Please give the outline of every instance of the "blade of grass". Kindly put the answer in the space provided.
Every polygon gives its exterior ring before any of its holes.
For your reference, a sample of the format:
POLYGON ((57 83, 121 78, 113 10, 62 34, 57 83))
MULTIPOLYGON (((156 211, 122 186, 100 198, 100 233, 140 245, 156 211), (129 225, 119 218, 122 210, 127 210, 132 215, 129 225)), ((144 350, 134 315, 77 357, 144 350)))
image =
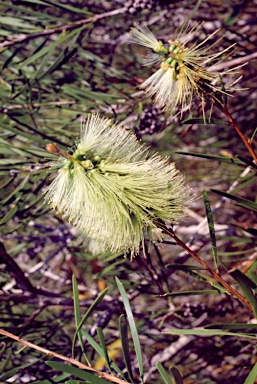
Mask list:
MULTIPOLYGON (((73 291, 74 305, 74 314, 76 327, 76 331, 74 337, 72 347, 74 346, 75 348, 75 340, 76 340, 75 336, 77 333, 80 344, 81 349, 84 357, 87 363, 87 365, 91 365, 86 355, 84 347, 84 344, 81 331, 80 329, 78 330, 79 325, 81 320, 80 312, 79 295, 77 283, 75 275, 73 275, 72 278, 73 291)), ((72 356, 74 359, 74 348, 72 348, 72 356)))
POLYGON ((106 364, 110 372, 111 375, 112 373, 111 367, 110 363, 110 360, 108 354, 108 353, 104 336, 102 329, 99 327, 97 327, 97 333, 103 353, 103 356, 106 362, 106 364))
POLYGON ((133 375, 130 356, 129 350, 128 331, 127 322, 125 316, 122 314, 119 318, 119 331, 122 347, 122 352, 124 361, 127 371, 129 378, 132 383, 134 383, 133 379, 133 375))
MULTIPOLYGON (((104 354, 103 350, 90 335, 86 332, 82 330, 82 333, 84 337, 96 352, 102 357, 104 357, 104 354)), ((110 364, 111 368, 117 372, 123 379, 124 381, 125 379, 125 377, 123 373, 117 365, 117 364, 110 359, 110 364)))
POLYGON ((218 156, 214 155, 204 154, 199 153, 191 152, 175 151, 175 153, 182 154, 182 155, 191 156, 208 159, 212 160, 216 160, 221 162, 230 163, 241 165, 244 164, 243 162, 236 158, 232 158, 225 156, 218 156))
POLYGON ((257 362, 253 367, 243 384, 254 384, 256 383, 257 373, 257 362))
POLYGON ((257 339, 255 335, 246 334, 233 332, 223 331, 219 329, 212 329, 196 328, 194 329, 175 329, 164 331, 163 332, 164 334, 181 335, 186 335, 207 336, 231 336, 243 338, 251 339, 256 341, 257 339))
POLYGON ((221 293, 217 290, 190 290, 188 291, 182 291, 166 293, 162 295, 161 296, 161 297, 174 296, 186 296, 195 295, 212 294, 216 294, 221 293))
POLYGON ((90 382, 96 384, 110 384, 110 382, 102 378, 100 378, 93 374, 85 370, 68 365, 63 363, 50 361, 46 361, 46 364, 52 368, 56 370, 66 372, 79 378, 90 382))
POLYGON ((257 301, 253 292, 253 291, 256 287, 255 283, 252 282, 250 278, 244 275, 241 271, 237 270, 235 270, 230 273, 235 280, 236 280, 245 296, 250 303, 252 307, 255 316, 257 319, 257 301))
POLYGON ((133 341, 137 358, 137 359, 141 381, 143 384, 143 377, 144 373, 143 366, 143 360, 141 348, 138 334, 137 329, 132 312, 126 292, 123 285, 120 280, 116 277, 115 278, 116 282, 123 301, 129 324, 133 341))
POLYGON ((216 271, 217 272, 219 272, 218 265, 217 255, 216 238, 214 224, 214 222, 211 207, 208 195, 204 189, 203 188, 202 194, 203 192, 203 196, 206 214, 209 230, 211 242, 213 259, 214 259, 214 263, 216 271))
POLYGON ((156 366, 165 384, 173 384, 168 374, 161 363, 157 361, 156 366))
POLYGON ((243 207, 246 208, 256 211, 257 211, 257 204, 254 202, 247 199, 242 198, 238 196, 234 195, 230 193, 223 192, 215 189, 211 189, 211 191, 220 195, 224 197, 226 197, 230 199, 234 200, 240 204, 237 204, 243 207))
POLYGON ((33 361, 14 368, 13 368, 7 372, 2 374, 0 377, 0 380, 7 380, 11 378, 17 373, 21 370, 25 368, 29 367, 35 363, 41 360, 42 358, 42 357, 39 359, 37 359, 33 361))
POLYGON ((77 335, 84 323, 93 312, 98 303, 101 301, 107 292, 108 291, 108 287, 103 291, 101 293, 95 300, 91 305, 89 309, 88 309, 86 313, 80 321, 76 328, 76 330, 73 337, 72 348, 72 355, 74 354, 75 344, 76 339, 77 335))

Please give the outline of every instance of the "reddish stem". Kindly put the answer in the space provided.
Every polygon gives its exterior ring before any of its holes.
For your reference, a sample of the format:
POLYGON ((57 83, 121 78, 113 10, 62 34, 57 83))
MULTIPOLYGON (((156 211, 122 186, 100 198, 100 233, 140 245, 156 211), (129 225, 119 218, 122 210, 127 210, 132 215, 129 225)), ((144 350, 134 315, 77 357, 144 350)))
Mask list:
POLYGON ((167 234, 174 239, 179 246, 180 246, 187 252, 198 262, 204 267, 204 269, 208 271, 215 279, 217 281, 232 295, 235 297, 250 309, 252 310, 250 303, 227 283, 223 279, 220 275, 220 274, 216 272, 204 261, 193 251, 180 239, 171 231, 169 230, 164 226, 160 226, 161 229, 167 234))
POLYGON ((28 347, 38 351, 49 356, 51 356, 64 361, 68 363, 72 364, 82 369, 96 373, 100 378, 103 378, 112 382, 119 384, 128 384, 128 382, 118 378, 114 376, 104 372, 97 370, 90 366, 85 365, 74 359, 49 350, 41 347, 30 342, 22 338, 4 330, 5 329, 0 329, 0 334, 6 337, 10 338, 19 342, 28 347))
POLYGON ((248 141, 232 117, 227 108, 225 105, 221 104, 221 108, 224 113, 232 126, 238 134, 247 148, 253 159, 255 164, 257 165, 257 155, 256 155, 250 142, 251 141, 248 141))

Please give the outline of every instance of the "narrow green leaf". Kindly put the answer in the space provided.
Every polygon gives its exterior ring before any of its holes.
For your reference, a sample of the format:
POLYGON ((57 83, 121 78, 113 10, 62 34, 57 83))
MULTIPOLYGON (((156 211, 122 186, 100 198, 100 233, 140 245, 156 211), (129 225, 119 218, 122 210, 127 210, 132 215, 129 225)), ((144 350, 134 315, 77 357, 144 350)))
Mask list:
POLYGON ((254 139, 255 134, 256 136, 257 131, 257 127, 256 127, 251 137, 250 142, 252 143, 254 139))
POLYGON ((21 29, 25 29, 31 33, 31 32, 35 32, 40 30, 35 26, 32 24, 27 23, 23 20, 22 19, 9 16, 0 16, 0 25, 5 25, 13 27, 16 27, 21 29))
POLYGON ((227 324, 221 323, 218 323, 214 324, 210 324, 205 326, 204 328, 209 329, 213 329, 211 328, 218 329, 216 328, 223 329, 255 329, 257 328, 257 324, 253 324, 237 323, 225 323, 227 324))
MULTIPOLYGON (((215 282, 211 277, 201 274, 201 272, 194 272, 194 270, 202 270, 205 268, 192 266, 191 265, 187 265, 183 266, 186 268, 179 268, 179 265, 181 264, 177 264, 178 268, 176 269, 181 269, 182 271, 200 281, 202 281, 208 284, 211 284, 218 292, 229 294, 225 288, 215 282)), ((206 290, 205 293, 210 294, 214 293, 216 291, 212 290, 206 290)), ((174 265, 176 266, 176 264, 171 264, 169 265, 172 267, 174 265)), ((199 291, 202 292, 203 292, 203 290, 199 291)), ((168 296, 170 294, 168 293, 167 293, 168 296)), ((190 292, 194 292, 196 291, 192 291, 190 292)), ((164 297, 166 294, 163 295, 164 297)))
POLYGON ((75 35, 78 31, 78 29, 81 29, 86 27, 84 26, 70 32, 66 34, 61 34, 57 40, 56 40, 52 43, 46 46, 39 51, 37 51, 22 62, 21 67, 22 68, 31 64, 42 57, 49 54, 49 52, 53 52, 56 48, 57 47, 63 43, 68 39, 75 35))
POLYGON ((0 226, 4 224, 10 220, 15 214, 18 210, 18 206, 16 205, 13 206, 13 207, 9 209, 5 216, 0 220, 0 226))
MULTIPOLYGON (((83 9, 83 6, 82 8, 78 8, 73 6, 60 3, 56 3, 49 1, 45 0, 40 2, 42 3, 49 6, 49 5, 53 7, 63 9, 68 11, 71 12, 82 14, 89 16, 93 15, 91 14, 93 13, 89 12, 88 11, 83 9)), ((32 4, 34 0, 31 0, 32 4)))
POLYGON ((161 363, 157 361, 156 366, 165 384, 173 384, 168 374, 161 363))
POLYGON ((254 289, 256 292, 257 282, 257 275, 253 272, 249 270, 248 270, 247 274, 251 280, 255 285, 256 287, 254 289))
POLYGON ((50 58, 52 55, 56 47, 54 46, 48 53, 45 57, 38 69, 33 77, 35 79, 40 80, 42 79, 49 74, 53 73, 58 67, 60 63, 64 60, 65 57, 69 55, 69 54, 72 50, 72 48, 76 42, 80 34, 87 26, 85 25, 75 30, 77 32, 68 46, 69 50, 67 52, 67 48, 63 49, 62 51, 55 61, 43 72, 43 71, 45 67, 49 62, 50 58))
POLYGON ((84 347, 84 344, 81 332, 78 328, 81 320, 80 313, 79 295, 77 283, 75 275, 73 275, 72 278, 73 291, 74 303, 74 314, 76 327, 76 331, 74 335, 72 346, 72 356, 74 359, 74 351, 75 347, 76 335, 78 335, 79 343, 80 341, 80 346, 86 361, 88 365, 90 365, 89 361, 86 355, 84 347))
POLYGON ((15 374, 19 372, 23 369, 29 367, 35 363, 42 359, 41 357, 40 359, 38 359, 28 363, 22 365, 14 368, 5 373, 4 373, 0 376, 0 380, 7 380, 14 376, 15 374))
POLYGON ((236 158, 232 158, 225 156, 220 156, 205 154, 198 153, 192 152, 176 151, 174 152, 180 154, 184 155, 191 156, 208 159, 212 160, 216 160, 221 162, 237 164, 241 165, 244 164, 243 162, 236 158))
POLYGON ((33 384, 46 384, 59 383, 64 382, 62 381, 66 379, 71 376, 69 375, 71 374, 64 373, 66 374, 63 374, 55 378, 51 379, 51 381, 47 379, 42 381, 33 382, 33 384))
MULTIPOLYGON (((104 353, 103 350, 90 335, 86 332, 82 330, 82 334, 84 337, 92 347, 100 356, 104 357, 104 353)), ((114 361, 111 361, 110 365, 112 369, 116 371, 124 380, 125 378, 123 373, 114 361)))
POLYGON ((237 204, 243 207, 246 208, 256 211, 257 211, 257 203, 255 203, 251 201, 240 197, 232 194, 220 191, 215 189, 211 189, 211 191, 220 195, 236 201, 240 204, 237 204))
POLYGON ((236 270, 230 273, 232 277, 236 280, 240 287, 245 297, 250 303, 252 307, 255 316, 257 319, 257 301, 253 292, 253 291, 256 287, 255 283, 252 282, 250 278, 245 275, 240 271, 236 269, 236 270))
POLYGON ((172 292, 161 295, 163 297, 169 296, 173 297, 178 296, 198 295, 209 294, 216 294, 220 292, 217 290, 190 290, 188 291, 184 291, 172 292))
POLYGON ((98 384, 110 384, 110 382, 102 378, 97 377, 96 375, 83 369, 80 369, 63 363, 50 361, 46 361, 46 364, 50 366, 52 368, 56 370, 66 372, 79 378, 91 382, 89 383, 98 384))
MULTIPOLYGON (((11 363, 12 356, 13 352, 12 347, 7 351, 7 357, 6 355, 5 361, 3 361, 1 366, 0 367, 0 373, 1 375, 3 371, 4 372, 9 363, 11 363)), ((5 344, 2 346, 5 347, 5 344)))
POLYGON ((164 331, 163 332, 164 334, 181 335, 189 335, 210 336, 228 336, 241 337, 250 339, 257 340, 256 336, 251 335, 247 334, 237 333, 233 332, 223 331, 219 329, 212 329, 197 328, 193 329, 175 329, 164 331))
POLYGON ((101 92, 97 92, 93 91, 89 88, 79 88, 74 86, 68 85, 64 85, 62 88, 64 92, 65 93, 70 96, 71 95, 75 98, 84 102, 86 97, 89 100, 96 101, 94 100, 106 101, 106 100, 110 101, 122 98, 119 96, 120 95, 101 92))
POLYGON ((103 354, 105 356, 103 356, 106 362, 108 368, 111 374, 112 374, 112 372, 110 364, 110 360, 108 354, 108 353, 104 336, 102 329, 99 327, 97 327, 97 334, 102 348, 103 354))
POLYGON ((25 177, 19 184, 6 198, 2 200, 1 205, 5 205, 10 199, 16 195, 23 189, 24 189, 29 181, 30 175, 29 175, 25 177))
POLYGON ((127 321, 124 315, 122 314, 119 318, 119 332, 121 341, 123 358, 128 374, 129 378, 132 383, 134 383, 133 379, 133 375, 131 361, 129 350, 128 330, 127 321))
POLYGON ((203 196, 205 207, 210 236, 212 249, 212 253, 214 261, 216 272, 219 272, 218 265, 217 254, 216 241, 216 237, 215 233, 214 222, 211 207, 208 195, 204 189, 203 188, 202 194, 203 192, 203 196))
POLYGON ((108 290, 108 288, 106 288, 95 300, 91 305, 89 309, 88 309, 86 313, 80 321, 76 328, 76 330, 73 337, 72 347, 72 351, 74 354, 76 335, 77 337, 77 335, 84 323, 93 312, 98 303, 101 301, 107 292, 108 290))
POLYGON ((253 367, 243 384, 254 384, 256 383, 257 373, 257 362, 253 367))
POLYGON ((115 277, 118 288, 121 295, 126 312, 131 332, 134 345, 138 363, 140 377, 143 383, 143 377, 144 373, 143 366, 143 360, 141 348, 138 334, 136 326, 134 319, 129 302, 126 292, 123 285, 120 280, 116 277, 115 277))
POLYGON ((252 159, 250 158, 246 158, 242 156, 238 155, 237 154, 237 158, 241 161, 245 163, 255 169, 257 169, 257 165, 253 163, 252 159))

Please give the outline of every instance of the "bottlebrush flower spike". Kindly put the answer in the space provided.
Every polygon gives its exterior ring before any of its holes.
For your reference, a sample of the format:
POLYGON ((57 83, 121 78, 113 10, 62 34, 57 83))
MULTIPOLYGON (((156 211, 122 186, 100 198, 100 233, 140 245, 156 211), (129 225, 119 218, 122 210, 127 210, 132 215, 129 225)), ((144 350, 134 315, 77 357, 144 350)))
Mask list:
POLYGON ((100 242, 104 249, 114 253, 122 251, 126 253, 131 252, 132 256, 139 253, 140 245, 146 238, 151 238, 151 234, 161 240, 162 234, 158 227, 158 221, 167 221, 174 223, 182 216, 187 203, 189 190, 185 185, 184 178, 175 168, 174 164, 169 162, 169 158, 164 158, 157 154, 151 154, 149 149, 136 140, 135 136, 120 126, 113 125, 109 119, 101 118, 97 115, 90 115, 82 125, 81 136, 73 155, 64 152, 52 144, 48 144, 47 151, 63 156, 58 165, 60 167, 58 175, 48 188, 45 198, 53 209, 60 213, 89 237, 100 242))
POLYGON ((150 30, 142 25, 137 24, 131 30, 130 42, 138 44, 152 49, 155 53, 149 53, 145 60, 145 65, 159 64, 159 69, 139 86, 147 91, 145 92, 150 96, 154 96, 158 106, 167 110, 180 106, 182 111, 186 106, 191 104, 193 98, 196 94, 202 98, 204 93, 201 85, 208 86, 210 90, 217 89, 210 84, 219 77, 219 73, 209 71, 206 65, 213 60, 232 48, 234 44, 220 52, 210 55, 206 54, 210 47, 204 48, 204 45, 217 31, 213 33, 201 43, 188 46, 188 41, 191 34, 197 32, 200 26, 198 25, 192 28, 186 27, 173 39, 168 41, 168 45, 157 40, 150 30))

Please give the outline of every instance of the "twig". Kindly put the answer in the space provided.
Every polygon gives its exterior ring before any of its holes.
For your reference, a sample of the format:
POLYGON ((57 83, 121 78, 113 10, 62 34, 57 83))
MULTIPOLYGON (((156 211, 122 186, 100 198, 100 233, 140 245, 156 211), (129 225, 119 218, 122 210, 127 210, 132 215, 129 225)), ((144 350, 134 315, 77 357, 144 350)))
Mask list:
MULTIPOLYGON (((53 107, 64 105, 68 105, 75 104, 75 101, 65 101, 60 100, 62 101, 55 101, 43 103, 32 103, 32 107, 35 108, 49 106, 55 106, 53 107)), ((18 109, 29 109, 29 106, 26 104, 15 104, 13 105, 9 105, 1 108, 0 111, 4 113, 6 113, 11 110, 18 109)))
POLYGON ((23 35, 11 41, 7 40, 0 44, 0 49, 4 49, 4 48, 12 46, 19 43, 23 43, 39 37, 53 35, 51 34, 63 32, 77 28, 90 23, 95 22, 104 18, 117 15, 121 13, 123 13, 128 9, 125 7, 117 9, 101 14, 97 15, 71 23, 63 25, 62 26, 51 29, 45 29, 42 31, 33 34, 27 35, 23 35))
POLYGON ((7 253, 3 243, 0 242, 0 263, 4 263, 6 266, 6 271, 10 273, 10 274, 15 280, 17 285, 23 292, 23 294, 29 294, 30 296, 41 295, 52 298, 59 298, 61 297, 59 293, 56 293, 52 291, 47 291, 41 288, 39 288, 35 287, 25 275, 24 273, 19 266, 11 256, 7 253))
POLYGON ((256 155, 250 142, 251 141, 248 141, 232 117, 227 108, 224 104, 221 104, 221 108, 223 112, 226 116, 232 126, 238 134, 251 155, 253 159, 255 164, 257 165, 257 155, 256 155))
POLYGON ((6 265, 6 269, 15 280, 18 287, 24 291, 26 292, 27 291, 31 293, 35 294, 36 289, 25 275, 21 269, 11 256, 7 253, 3 243, 0 242, 0 263, 4 263, 6 265))
POLYGON ((104 378, 107 380, 120 384, 127 384, 129 383, 125 381, 109 374, 102 372, 84 364, 72 358, 67 357, 65 356, 51 351, 34 344, 20 337, 13 334, 2 329, 0 329, 0 334, 17 341, 23 344, 23 345, 36 350, 47 355, 47 356, 51 356, 67 362, 87 371, 95 372, 99 377, 104 378))
POLYGON ((223 279, 220 275, 220 274, 216 272, 204 261, 193 251, 180 239, 171 231, 165 226, 161 224, 159 224, 161 229, 167 234, 175 240, 177 244, 183 248, 186 251, 210 273, 215 279, 217 281, 232 295, 235 297, 250 309, 252 310, 250 303, 227 283, 223 279))

